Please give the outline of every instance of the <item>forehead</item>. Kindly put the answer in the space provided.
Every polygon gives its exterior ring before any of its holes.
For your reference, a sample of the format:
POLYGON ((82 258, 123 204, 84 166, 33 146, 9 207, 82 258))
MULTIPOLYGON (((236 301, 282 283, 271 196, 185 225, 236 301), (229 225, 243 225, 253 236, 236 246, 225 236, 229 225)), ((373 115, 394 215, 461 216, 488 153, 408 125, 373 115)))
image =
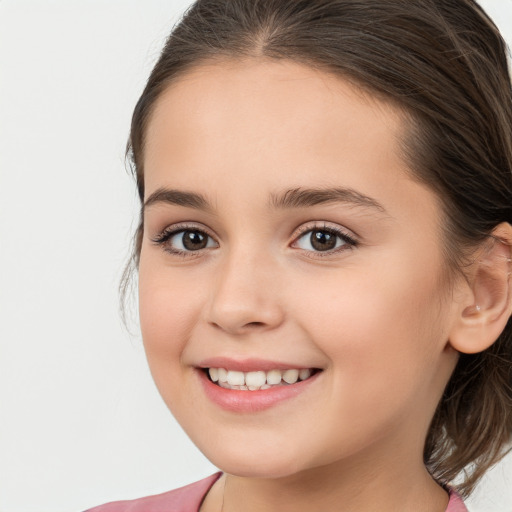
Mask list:
POLYGON ((299 151, 317 158, 320 151, 326 157, 335 149, 340 153, 345 147, 367 152, 369 143, 373 144, 373 151, 387 154, 398 151, 397 138, 401 133, 403 123, 399 110, 370 95, 341 77, 290 61, 270 61, 266 59, 252 59, 241 61, 219 61, 199 66, 189 71, 166 89, 156 102, 146 133, 145 157, 144 168, 155 168, 157 156, 177 157, 186 153, 192 158, 210 157, 210 169, 218 160, 243 161, 246 166, 252 158, 255 165, 266 156, 270 156, 276 167, 295 160, 299 151))
POLYGON ((389 116, 395 113, 398 121, 398 111, 379 93, 370 91, 368 86, 361 85, 351 78, 344 75, 286 59, 274 60, 264 57, 249 57, 236 59, 217 58, 203 62, 192 67, 172 81, 157 100, 157 104, 168 103, 173 98, 190 101, 199 106, 207 106, 209 101, 229 92, 230 102, 217 105, 224 110, 232 102, 236 103, 250 99, 256 102, 266 96, 274 108, 281 105, 283 109, 298 100, 304 100, 303 108, 309 107, 316 110, 331 106, 336 103, 337 95, 349 96, 371 108, 382 107, 389 116), (280 100, 279 104, 273 103, 276 99, 280 100))

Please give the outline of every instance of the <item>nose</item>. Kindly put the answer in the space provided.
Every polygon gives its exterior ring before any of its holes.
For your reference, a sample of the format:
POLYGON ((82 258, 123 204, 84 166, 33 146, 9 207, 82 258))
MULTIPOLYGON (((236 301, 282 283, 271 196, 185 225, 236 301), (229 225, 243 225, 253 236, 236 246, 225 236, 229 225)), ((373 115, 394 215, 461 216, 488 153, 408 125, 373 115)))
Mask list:
POLYGON ((279 269, 277 263, 272 261, 272 256, 248 254, 248 251, 237 251, 226 257, 219 265, 207 310, 208 322, 215 327, 233 335, 243 335, 256 330, 260 332, 278 327, 284 319, 284 313, 280 299, 280 289, 279 269))

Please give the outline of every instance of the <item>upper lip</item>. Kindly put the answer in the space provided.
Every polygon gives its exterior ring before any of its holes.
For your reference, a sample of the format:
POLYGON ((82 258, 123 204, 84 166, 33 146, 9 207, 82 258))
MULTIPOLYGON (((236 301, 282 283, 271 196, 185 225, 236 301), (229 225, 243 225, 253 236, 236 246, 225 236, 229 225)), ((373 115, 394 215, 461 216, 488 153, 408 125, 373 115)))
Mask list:
POLYGON ((230 370, 246 372, 257 371, 268 371, 276 369, 282 370, 293 369, 306 369, 317 368, 309 365, 282 362, 256 358, 236 359, 225 357, 213 357, 201 361, 198 365, 199 368, 222 368, 230 370))

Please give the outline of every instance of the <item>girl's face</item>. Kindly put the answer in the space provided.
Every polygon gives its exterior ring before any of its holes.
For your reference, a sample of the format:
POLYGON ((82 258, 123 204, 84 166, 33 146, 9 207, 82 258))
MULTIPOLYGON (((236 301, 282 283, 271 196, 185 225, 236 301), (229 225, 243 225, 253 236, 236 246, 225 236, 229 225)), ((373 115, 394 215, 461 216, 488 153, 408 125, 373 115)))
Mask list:
POLYGON ((222 470, 239 475, 277 477, 332 464, 351 465, 382 459, 389 465, 421 461, 427 427, 458 356, 448 343, 458 306, 454 292, 448 288, 442 254, 440 209, 433 192, 412 179, 398 149, 404 126, 396 109, 364 94, 345 80, 288 61, 248 60, 244 62, 227 61, 197 68, 168 88, 157 103, 146 133, 144 235, 140 260, 140 314, 143 339, 151 371, 164 401, 193 441, 222 470), (228 382, 220 386, 207 378, 207 367, 223 380, 228 370, 228 382), (260 390, 228 389, 236 385, 262 386, 260 390), (282 377, 293 383, 270 386, 282 377))

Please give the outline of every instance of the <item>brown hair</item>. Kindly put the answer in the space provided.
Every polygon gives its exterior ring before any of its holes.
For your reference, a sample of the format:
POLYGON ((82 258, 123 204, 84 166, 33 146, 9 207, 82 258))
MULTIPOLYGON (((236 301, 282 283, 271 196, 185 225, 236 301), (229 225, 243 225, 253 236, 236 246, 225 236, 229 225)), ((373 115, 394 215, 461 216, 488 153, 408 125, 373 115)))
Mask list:
MULTIPOLYGON (((512 96, 506 45, 497 28, 477 3, 471 0, 197 0, 186 12, 169 37, 134 111, 127 151, 136 179, 141 202, 144 197, 144 136, 155 102, 168 85, 194 67, 219 58, 240 59, 255 56, 296 61, 343 77, 398 105, 410 120, 403 149, 414 177, 433 189, 441 200, 445 216, 445 250, 450 270, 462 271, 467 250, 484 240, 500 222, 512 222, 512 96)), ((497 341, 486 351, 476 354, 462 354, 433 418, 425 444, 424 461, 433 476, 442 484, 449 483, 464 469, 467 477, 457 488, 466 497, 483 473, 501 457, 512 432, 512 323, 511 319, 497 341)), ((142 215, 134 240, 132 267, 137 268, 144 226, 142 215)))

